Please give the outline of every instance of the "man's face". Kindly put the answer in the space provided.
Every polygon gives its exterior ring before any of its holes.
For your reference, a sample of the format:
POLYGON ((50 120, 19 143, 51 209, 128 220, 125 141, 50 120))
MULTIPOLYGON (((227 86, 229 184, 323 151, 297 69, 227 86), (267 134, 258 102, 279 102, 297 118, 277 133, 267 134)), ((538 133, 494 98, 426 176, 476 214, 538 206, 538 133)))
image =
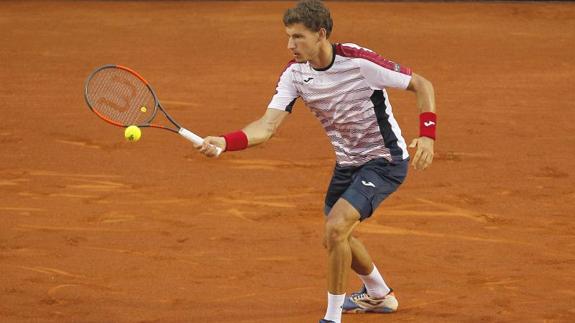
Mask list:
POLYGON ((321 45, 321 39, 320 32, 314 32, 310 30, 301 23, 297 23, 285 27, 288 38, 288 48, 294 56, 294 59, 298 62, 305 62, 311 60, 317 56, 321 45))

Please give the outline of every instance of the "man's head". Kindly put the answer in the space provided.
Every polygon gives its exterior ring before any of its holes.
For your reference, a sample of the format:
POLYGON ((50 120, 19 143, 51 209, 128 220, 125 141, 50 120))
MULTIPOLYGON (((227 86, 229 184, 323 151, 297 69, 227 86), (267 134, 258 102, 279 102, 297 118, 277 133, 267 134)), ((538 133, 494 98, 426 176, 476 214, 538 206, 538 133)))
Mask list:
POLYGON ((288 47, 292 52, 297 62, 304 62, 310 60, 316 56, 323 42, 327 41, 331 33, 333 27, 333 23, 329 11, 320 0, 303 0, 298 3, 296 7, 288 9, 284 14, 283 21, 286 28, 286 32, 289 38, 288 43, 288 47))

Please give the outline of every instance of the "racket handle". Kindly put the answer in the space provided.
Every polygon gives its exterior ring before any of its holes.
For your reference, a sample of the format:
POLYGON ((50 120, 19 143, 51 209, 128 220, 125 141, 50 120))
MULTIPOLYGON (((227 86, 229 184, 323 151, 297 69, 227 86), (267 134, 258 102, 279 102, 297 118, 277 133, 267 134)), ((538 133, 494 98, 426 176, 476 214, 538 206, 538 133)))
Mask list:
MULTIPOLYGON (((200 137, 192 132, 182 127, 178 132, 183 137, 197 145, 201 145, 204 143, 204 139, 200 137)), ((216 156, 218 156, 221 154, 222 150, 221 148, 216 146, 216 156)))

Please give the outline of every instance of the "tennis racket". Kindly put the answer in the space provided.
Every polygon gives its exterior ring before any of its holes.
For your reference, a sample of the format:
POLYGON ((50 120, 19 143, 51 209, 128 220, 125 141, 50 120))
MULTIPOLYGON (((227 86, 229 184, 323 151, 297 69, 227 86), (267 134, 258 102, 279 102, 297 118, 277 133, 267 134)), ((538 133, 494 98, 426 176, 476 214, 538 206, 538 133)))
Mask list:
MULTIPOLYGON (((115 126, 126 127, 133 125, 140 127, 149 127, 162 129, 177 133, 197 145, 203 145, 204 139, 178 124, 163 108, 155 92, 145 79, 132 69, 118 65, 105 65, 95 69, 88 77, 85 83, 84 95, 87 104, 92 111, 103 120, 115 126), (162 112, 171 125, 161 125, 155 121, 158 111, 162 112)), ((221 147, 216 147, 218 156, 222 151, 221 147)))

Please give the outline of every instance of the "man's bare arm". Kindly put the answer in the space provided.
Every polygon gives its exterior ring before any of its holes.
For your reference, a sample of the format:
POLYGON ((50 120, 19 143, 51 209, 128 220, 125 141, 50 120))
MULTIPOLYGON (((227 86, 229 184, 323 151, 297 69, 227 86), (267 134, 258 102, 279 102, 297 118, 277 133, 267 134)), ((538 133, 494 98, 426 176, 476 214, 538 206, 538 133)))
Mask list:
MULTIPOLYGON (((433 85, 427 80, 421 76, 413 73, 412 78, 407 88, 407 90, 413 91, 416 95, 417 105, 419 113, 430 112, 435 113, 436 109, 435 104, 435 97, 433 85)), ((410 148, 417 148, 416 152, 413 158, 412 164, 417 169, 424 169, 431 165, 434 155, 434 139, 423 136, 413 140, 410 145, 410 148)))
MULTIPOLYGON (((247 135, 248 142, 248 147, 263 143, 270 139, 275 133, 289 112, 277 109, 268 108, 263 116, 259 119, 249 124, 241 130, 247 135)), ((215 146, 222 148, 225 152, 226 148, 226 142, 224 137, 207 136, 209 137, 204 138, 204 144, 200 146, 196 146, 197 149, 208 157, 212 157, 216 156, 215 150, 215 146)))

